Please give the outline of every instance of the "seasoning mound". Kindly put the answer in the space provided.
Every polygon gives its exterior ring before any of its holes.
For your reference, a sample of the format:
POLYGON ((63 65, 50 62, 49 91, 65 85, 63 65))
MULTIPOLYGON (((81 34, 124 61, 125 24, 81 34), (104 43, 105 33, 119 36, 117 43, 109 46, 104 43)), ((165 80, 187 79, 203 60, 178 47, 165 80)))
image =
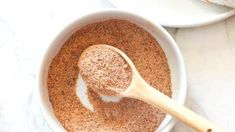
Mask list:
MULTIPOLYGON (((154 37, 144 29, 130 22, 122 20, 113 19, 89 24, 76 31, 75 33, 68 38, 57 54, 53 59, 49 68, 47 82, 49 98, 55 115, 63 127, 69 132, 101 132, 105 131, 112 132, 134 132, 152 132, 157 129, 167 114, 159 110, 144 102, 129 98, 124 98, 117 103, 108 103, 103 101, 97 93, 92 90, 88 90, 88 96, 90 101, 95 109, 96 111, 92 112, 83 106, 76 94, 76 81, 78 78, 79 71, 78 64, 79 58, 84 50, 90 46, 98 44, 108 44, 121 50, 131 59, 143 79, 151 85, 168 96, 172 96, 171 85, 170 71, 168 66, 167 59, 162 49, 154 37)), ((92 89, 90 86, 88 89, 92 89)))
POLYGON ((112 49, 112 47, 105 45, 95 45, 97 46, 92 46, 87 48, 82 54, 79 59, 79 63, 78 66, 83 79, 85 80, 88 87, 92 88, 92 90, 101 95, 116 96, 120 94, 126 90, 130 84, 132 76, 132 72, 130 67, 128 63, 126 61, 121 55, 112 49))

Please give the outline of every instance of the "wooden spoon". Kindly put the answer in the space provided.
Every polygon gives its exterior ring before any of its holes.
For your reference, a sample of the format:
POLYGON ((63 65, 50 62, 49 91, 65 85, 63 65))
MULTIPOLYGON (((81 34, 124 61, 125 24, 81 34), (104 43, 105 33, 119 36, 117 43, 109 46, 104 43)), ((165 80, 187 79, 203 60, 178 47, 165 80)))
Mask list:
POLYGON ((221 128, 215 125, 206 119, 187 108, 179 104, 172 99, 167 96, 154 88, 147 83, 140 75, 133 63, 128 57, 127 55, 120 50, 114 47, 106 45, 101 45, 103 46, 107 46, 111 48, 122 56, 127 62, 130 66, 132 70, 132 80, 129 87, 122 93, 119 95, 123 97, 128 97, 141 100, 145 102, 153 105, 171 115, 175 117, 187 125, 193 128, 197 131, 204 132, 209 132, 213 131, 217 132, 221 132, 225 131, 221 128))

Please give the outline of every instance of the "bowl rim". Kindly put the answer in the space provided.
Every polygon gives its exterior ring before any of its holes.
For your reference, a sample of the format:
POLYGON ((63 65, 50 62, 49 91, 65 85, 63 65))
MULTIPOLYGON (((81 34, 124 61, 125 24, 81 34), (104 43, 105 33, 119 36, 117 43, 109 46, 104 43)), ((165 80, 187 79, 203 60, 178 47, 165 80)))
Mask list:
MULTIPOLYGON (((82 16, 77 18, 71 22, 67 24, 57 33, 53 39, 49 44, 45 52, 41 61, 41 65, 40 65, 38 77, 37 76, 39 86, 38 87, 38 96, 39 104, 41 108, 43 114, 50 127, 55 131, 63 131, 65 130, 59 122, 51 118, 51 116, 46 108, 46 107, 43 100, 44 96, 42 90, 43 89, 44 89, 42 85, 42 76, 44 71, 44 66, 50 54, 49 51, 55 46, 57 41, 63 36, 65 36, 65 32, 71 32, 71 27, 72 27, 81 20, 84 19, 91 17, 94 15, 99 15, 107 13, 119 14, 123 14, 129 16, 135 17, 135 18, 144 20, 149 22, 163 34, 165 38, 169 41, 168 44, 172 47, 175 52, 176 57, 178 62, 180 78, 179 81, 180 87, 178 100, 177 102, 182 105, 184 105, 186 97, 187 89, 187 83, 185 66, 184 62, 183 57, 175 41, 169 33, 160 25, 146 18, 145 17, 129 11, 118 9, 104 9, 100 10, 92 11, 88 13, 87 13, 82 16)), ((169 116, 169 120, 167 121, 163 127, 162 128, 160 124, 161 129, 158 131, 166 132, 170 131, 172 129, 176 122, 176 120, 170 116, 167 113, 167 116, 169 116)), ((165 118, 162 122, 164 122, 165 118)))

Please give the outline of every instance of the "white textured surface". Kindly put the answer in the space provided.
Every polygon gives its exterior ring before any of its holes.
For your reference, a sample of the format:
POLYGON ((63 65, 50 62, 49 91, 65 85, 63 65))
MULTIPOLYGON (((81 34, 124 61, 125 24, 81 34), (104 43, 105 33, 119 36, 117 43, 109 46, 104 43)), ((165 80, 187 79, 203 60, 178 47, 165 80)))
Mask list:
MULTIPOLYGON (((0 82, 0 132, 42 132, 48 132, 52 131, 45 120, 40 110, 37 99, 37 82, 36 78, 42 55, 50 42, 57 32, 61 30, 67 23, 88 11, 105 8, 111 6, 107 1, 101 0, 87 0, 82 2, 75 0, 69 2, 47 1, 48 0, 35 1, 27 0, 15 1, 10 0, 6 1, 0 1, 0 82)), ((185 29, 168 29, 176 40, 183 54, 185 61, 188 78, 188 92, 187 105, 195 111, 226 128, 227 130, 232 132, 234 128, 235 118, 235 104, 233 100, 235 100, 235 22, 235 16, 219 23, 202 27, 185 29)), ((185 132, 190 131, 183 125, 179 122, 172 131, 175 132, 185 132)))
MULTIPOLYGON (((234 104, 235 96, 235 31, 235 16, 219 23, 198 28, 184 29, 170 29, 180 48, 184 58, 186 66, 187 77, 188 81, 188 89, 187 106, 216 123, 221 125, 229 131, 234 131, 235 115, 235 102, 234 104)), ((180 123, 174 130, 178 132, 185 132, 181 129, 184 129, 180 123)))

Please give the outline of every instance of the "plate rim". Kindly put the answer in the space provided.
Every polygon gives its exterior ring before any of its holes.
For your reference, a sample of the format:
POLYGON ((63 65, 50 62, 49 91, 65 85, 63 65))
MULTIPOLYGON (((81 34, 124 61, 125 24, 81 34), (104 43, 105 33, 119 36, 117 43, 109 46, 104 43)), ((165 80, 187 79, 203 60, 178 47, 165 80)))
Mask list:
MULTIPOLYGON (((184 23, 167 23, 159 21, 156 21, 156 23, 158 23, 163 26, 165 27, 176 28, 183 28, 198 27, 207 25, 219 22, 220 21, 224 20, 234 15, 235 15, 235 9, 230 8, 232 9, 227 12, 216 15, 212 17, 208 17, 208 18, 203 20, 199 22, 199 21, 184 23)), ((126 9, 121 7, 118 7, 118 4, 114 1, 116 0, 109 0, 110 4, 112 4, 114 8, 116 8, 129 11, 139 14, 138 12, 131 10, 126 9)), ((152 21, 154 21, 153 19, 152 21)))

